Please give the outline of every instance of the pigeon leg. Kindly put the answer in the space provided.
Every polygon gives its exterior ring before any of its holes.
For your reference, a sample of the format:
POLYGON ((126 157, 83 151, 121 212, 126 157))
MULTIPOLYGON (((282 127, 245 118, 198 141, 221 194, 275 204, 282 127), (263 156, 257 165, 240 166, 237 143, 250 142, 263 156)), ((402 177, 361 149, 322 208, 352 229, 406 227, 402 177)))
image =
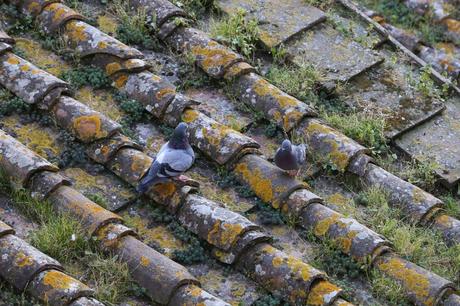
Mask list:
POLYGON ((171 180, 181 187, 186 186, 200 187, 199 186, 199 182, 188 177, 184 175, 182 175, 175 177, 171 178, 171 180))

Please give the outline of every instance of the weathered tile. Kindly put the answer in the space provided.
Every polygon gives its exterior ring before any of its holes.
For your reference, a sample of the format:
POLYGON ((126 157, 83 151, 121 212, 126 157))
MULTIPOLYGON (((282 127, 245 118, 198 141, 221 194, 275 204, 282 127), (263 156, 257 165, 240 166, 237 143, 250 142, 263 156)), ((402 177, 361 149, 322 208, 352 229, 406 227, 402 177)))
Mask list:
POLYGON ((260 39, 267 48, 275 47, 285 42, 294 35, 311 27, 316 24, 325 20, 326 16, 322 11, 314 7, 307 5, 303 0, 286 0, 282 1, 274 0, 218 0, 219 7, 228 14, 235 14, 238 9, 243 9, 248 13, 248 17, 255 18, 259 21, 260 34, 260 39))
POLYGON ((408 130, 441 112, 445 107, 442 101, 425 96, 418 92, 413 84, 416 80, 417 76, 408 69, 411 68, 401 62, 394 65, 386 65, 378 69, 374 69, 365 74, 357 77, 339 92, 346 103, 361 112, 377 115, 382 118, 386 118, 386 136, 390 138, 396 137, 405 131, 408 130))
POLYGON ((460 178, 460 99, 456 98, 446 102, 446 110, 439 116, 402 135, 395 140, 396 145, 416 159, 434 161, 438 166, 437 172, 449 186, 459 182, 460 178))
POLYGON ((212 88, 201 88, 199 89, 189 89, 186 93, 190 98, 201 103, 196 108, 208 116, 220 123, 232 128, 233 129, 239 131, 245 130, 254 120, 250 118, 250 114, 244 114, 236 109, 236 104, 232 101, 220 91, 212 88))
POLYGON ((288 53, 292 56, 292 60, 296 65, 310 64, 316 67, 324 75, 323 84, 329 83, 345 82, 364 71, 384 61, 376 52, 364 48, 363 46, 349 38, 342 35, 330 25, 320 24, 299 36, 298 38, 287 46, 288 53))

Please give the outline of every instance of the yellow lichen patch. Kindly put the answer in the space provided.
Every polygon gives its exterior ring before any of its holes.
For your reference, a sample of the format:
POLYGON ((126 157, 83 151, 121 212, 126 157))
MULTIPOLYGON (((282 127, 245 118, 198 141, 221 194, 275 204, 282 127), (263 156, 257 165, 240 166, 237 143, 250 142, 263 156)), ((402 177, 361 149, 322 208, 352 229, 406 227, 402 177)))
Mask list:
POLYGON ((286 109, 290 107, 298 106, 298 100, 286 94, 276 87, 264 79, 260 78, 253 86, 253 89, 256 94, 260 96, 269 96, 274 98, 278 103, 281 109, 286 109))
MULTIPOLYGON (((429 291, 430 283, 426 276, 417 272, 413 269, 407 268, 403 261, 398 258, 392 258, 385 262, 378 264, 379 269, 385 273, 397 279, 409 290, 415 294, 418 299, 424 301, 429 297, 430 293, 429 291)), ((424 302, 425 305, 432 305, 432 303, 428 303, 424 302)))
POLYGON ((141 256, 140 263, 142 266, 146 267, 150 264, 150 260, 146 257, 145 256, 141 256))
POLYGON ((116 102, 115 102, 112 94, 106 91, 96 91, 92 90, 90 86, 85 86, 76 91, 75 96, 76 99, 83 102, 90 107, 95 110, 105 114, 111 119, 117 121, 123 117, 124 113, 119 108, 116 102))
POLYGON ((195 110, 191 109, 186 109, 182 116, 182 120, 187 123, 190 123, 196 120, 199 116, 199 112, 195 110))
POLYGON ((102 41, 101 41, 97 44, 97 48, 100 49, 106 49, 108 45, 107 44, 106 42, 102 41))
POLYGON ((112 34, 117 32, 118 25, 116 19, 111 16, 107 15, 99 15, 97 19, 97 27, 102 31, 106 33, 112 34))
POLYGON ((330 295, 334 293, 335 292, 339 292, 340 288, 331 283, 327 281, 323 280, 323 281, 318 282, 311 290, 308 296, 307 305, 315 306, 319 306, 324 305, 329 303, 331 301, 325 301, 325 297, 330 295))
POLYGON ((24 53, 26 58, 27 58, 37 66, 42 69, 54 75, 60 75, 64 72, 70 69, 70 66, 65 63, 60 57, 49 51, 42 48, 40 44, 32 40, 24 38, 16 38, 16 47, 24 53))
POLYGON ((356 231, 350 231, 347 235, 346 237, 340 237, 336 239, 336 242, 340 248, 344 253, 349 254, 352 244, 353 238, 359 233, 356 231))
POLYGON ((184 248, 183 243, 175 238, 168 228, 162 225, 156 226, 152 228, 148 228, 149 220, 144 219, 139 216, 134 216, 124 215, 123 217, 127 225, 136 229, 136 230, 146 244, 155 243, 165 250, 166 254, 171 254, 175 250, 182 249, 184 248))
POLYGON ((98 186, 96 177, 91 175, 85 171, 79 168, 68 168, 64 170, 64 174, 68 177, 72 179, 74 182, 74 187, 78 189, 86 189, 91 187, 98 186))
POLYGON ((204 139, 206 139, 209 144, 210 144, 217 149, 219 149, 221 141, 232 131, 227 127, 217 123, 213 123, 210 128, 202 127, 202 132, 204 139))
POLYGON ((85 23, 80 22, 75 20, 71 20, 73 21, 68 22, 65 27, 67 36, 72 40, 76 41, 77 42, 86 41, 88 40, 88 36, 85 32, 86 28, 85 23))
POLYGON ((232 63, 237 57, 235 53, 225 48, 219 48, 217 42, 211 40, 206 47, 197 46, 193 47, 191 51, 196 58, 200 58, 202 68, 206 71, 211 71, 216 69, 220 69, 221 67, 225 67, 232 63))
POLYGON ((16 135, 16 139, 41 156, 45 158, 49 158, 49 153, 55 156, 59 155, 62 149, 55 141, 52 135, 47 131, 49 130, 41 128, 37 123, 33 123, 22 125, 20 124, 17 116, 10 116, 2 120, 3 124, 14 131, 16 135))
POLYGON ((334 193, 326 198, 326 202, 340 207, 345 207, 349 205, 351 200, 343 196, 342 194, 338 193, 334 193))
POLYGON ((194 297, 199 297, 202 293, 202 289, 196 286, 194 286, 194 287, 190 289, 189 293, 194 297))
POLYGON ((317 223, 314 229, 314 234, 317 236, 324 236, 329 230, 331 225, 336 224, 340 216, 337 214, 332 214, 332 215, 322 220, 317 223))
POLYGON ((26 256, 23 252, 19 252, 16 257, 15 260, 15 265, 21 268, 32 265, 33 264, 33 260, 30 256, 26 256))
POLYGON ((84 141, 88 141, 94 139, 98 139, 107 136, 107 132, 102 130, 101 129, 101 119, 98 115, 94 114, 95 115, 82 116, 75 118, 73 122, 73 128, 80 139, 84 141))
POLYGON ((282 265, 283 263, 283 258, 279 257, 280 256, 275 256, 272 260, 272 265, 276 268, 282 265))
POLYGON ((296 275, 296 274, 302 278, 302 280, 307 281, 312 277, 311 272, 311 267, 300 260, 292 256, 288 256, 287 261, 286 260, 287 265, 291 270, 294 275, 296 275))
MULTIPOLYGON (((252 190, 256 193, 257 196, 265 202, 271 203, 273 199, 273 191, 271 181, 270 179, 264 177, 261 171, 257 169, 253 171, 249 171, 248 167, 245 163, 240 163, 236 166, 235 171, 236 173, 241 175, 246 182, 250 185, 252 190)), ((275 206, 275 203, 272 204, 275 206)))
POLYGON ((317 134, 321 135, 323 137, 315 137, 322 140, 331 147, 329 152, 320 152, 323 153, 328 153, 326 159, 332 162, 336 166, 339 171, 345 171, 345 170, 349 163, 349 156, 344 152, 340 151, 340 146, 338 142, 333 138, 327 138, 326 135, 331 134, 331 135, 336 133, 333 129, 318 122, 311 122, 305 130, 309 139, 315 138, 314 135, 317 134))
POLYGON ((46 273, 43 279, 44 286, 45 285, 49 286, 55 289, 68 289, 70 288, 75 284, 75 280, 68 276, 58 271, 52 270, 47 272, 46 273))

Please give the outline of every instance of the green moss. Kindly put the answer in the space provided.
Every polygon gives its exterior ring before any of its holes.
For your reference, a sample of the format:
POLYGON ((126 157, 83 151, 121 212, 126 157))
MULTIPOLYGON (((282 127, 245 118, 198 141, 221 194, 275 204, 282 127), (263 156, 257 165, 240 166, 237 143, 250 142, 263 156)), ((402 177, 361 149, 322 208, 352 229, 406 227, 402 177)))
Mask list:
POLYGON ((16 113, 20 113, 29 112, 31 109, 30 105, 28 104, 22 99, 13 95, 8 90, 4 89, 0 89, 0 117, 3 116, 7 116, 16 113))
POLYGON ((290 305, 287 303, 282 301, 281 299, 270 294, 264 294, 264 295, 253 303, 252 306, 281 306, 290 305))
POLYGON ((246 18, 246 12, 240 8, 234 15, 227 17, 220 21, 211 24, 211 35, 217 40, 225 44, 234 50, 238 52, 250 59, 256 49, 256 43, 258 40, 259 31, 258 26, 258 21, 254 19, 250 19, 246 18))
POLYGON ((83 66, 78 68, 77 68, 64 72, 61 76, 62 79, 68 82, 76 89, 78 89, 84 86, 91 86, 96 89, 105 88, 109 88, 111 85, 111 80, 107 76, 103 70, 99 68, 90 66, 83 66))
POLYGON ((173 220, 172 222, 168 224, 168 228, 176 238, 186 243, 187 247, 183 250, 174 250, 172 254, 172 259, 180 263, 188 265, 191 264, 205 262, 206 258, 205 250, 196 236, 195 236, 190 232, 173 220))

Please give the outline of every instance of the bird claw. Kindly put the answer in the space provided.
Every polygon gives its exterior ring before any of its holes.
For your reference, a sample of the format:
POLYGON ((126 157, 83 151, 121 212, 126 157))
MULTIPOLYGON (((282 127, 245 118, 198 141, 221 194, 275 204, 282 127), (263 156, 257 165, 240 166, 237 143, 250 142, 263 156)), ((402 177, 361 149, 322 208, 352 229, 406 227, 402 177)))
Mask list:
POLYGON ((290 170, 286 171, 288 175, 295 178, 298 174, 299 173, 299 169, 295 170, 290 170))

